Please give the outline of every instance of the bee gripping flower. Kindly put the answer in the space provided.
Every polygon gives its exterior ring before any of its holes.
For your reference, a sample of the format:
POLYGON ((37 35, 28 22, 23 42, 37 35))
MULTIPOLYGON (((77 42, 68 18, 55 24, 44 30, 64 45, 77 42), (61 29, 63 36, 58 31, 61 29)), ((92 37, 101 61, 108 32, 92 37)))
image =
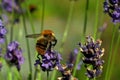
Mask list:
POLYGON ((94 40, 91 36, 87 36, 87 38, 86 36, 87 42, 83 45, 80 43, 79 42, 80 50, 84 56, 82 59, 84 64, 85 64, 85 66, 87 69, 87 73, 85 74, 89 77, 87 78, 93 78, 99 76, 102 72, 102 70, 103 66, 102 66, 104 62, 105 61, 100 58, 104 55, 104 48, 101 48, 101 45, 102 41, 100 40, 94 41, 94 40), (91 66, 93 67, 89 69, 89 66, 91 66))
POLYGON ((24 62, 24 58, 23 57, 21 48, 19 47, 19 43, 16 41, 14 41, 10 43, 7 48, 7 53, 5 55, 5 59, 7 60, 8 64, 12 65, 10 66, 15 65, 18 70, 20 70, 21 64, 25 63, 24 62))
POLYGON ((53 67, 54 69, 56 65, 57 66, 60 62, 61 58, 62 59, 60 54, 53 50, 47 50, 45 54, 46 55, 41 55, 41 58, 37 59, 34 65, 36 65, 34 66, 40 65, 41 69, 44 71, 52 71, 53 69, 53 67))

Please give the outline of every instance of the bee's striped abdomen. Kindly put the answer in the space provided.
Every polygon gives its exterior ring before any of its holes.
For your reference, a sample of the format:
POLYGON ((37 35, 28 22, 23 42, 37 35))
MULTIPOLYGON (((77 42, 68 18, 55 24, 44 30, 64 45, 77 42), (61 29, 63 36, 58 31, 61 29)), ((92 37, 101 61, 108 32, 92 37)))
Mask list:
POLYGON ((38 54, 43 55, 44 55, 47 47, 48 41, 45 39, 39 39, 41 40, 37 40, 36 47, 37 52, 38 50, 38 54))

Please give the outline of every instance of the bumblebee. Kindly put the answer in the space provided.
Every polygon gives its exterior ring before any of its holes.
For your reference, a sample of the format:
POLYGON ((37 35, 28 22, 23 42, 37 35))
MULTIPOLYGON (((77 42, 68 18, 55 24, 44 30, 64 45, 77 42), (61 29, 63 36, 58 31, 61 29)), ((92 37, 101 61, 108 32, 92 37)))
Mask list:
POLYGON ((47 52, 45 51, 52 48, 56 45, 57 41, 57 39, 56 39, 53 31, 51 30, 44 30, 39 34, 34 34, 28 35, 25 37, 30 38, 38 38, 37 41, 36 45, 36 49, 39 55, 43 55, 47 52))

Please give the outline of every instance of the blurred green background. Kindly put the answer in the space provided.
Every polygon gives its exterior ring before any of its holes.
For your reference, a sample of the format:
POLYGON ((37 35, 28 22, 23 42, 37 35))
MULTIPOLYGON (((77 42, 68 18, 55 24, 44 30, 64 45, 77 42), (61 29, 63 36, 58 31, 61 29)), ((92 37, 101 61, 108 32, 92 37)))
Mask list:
MULTIPOLYGON (((61 41, 63 37, 63 35, 65 28, 68 16, 70 1, 68 0, 45 0, 45 4, 44 25, 44 29, 48 29, 53 30, 58 41, 57 45, 55 46, 55 50, 59 51, 60 45, 61 45, 61 41)), ((70 27, 68 32, 67 39, 65 42, 63 49, 64 49, 62 54, 61 52, 62 58, 63 56, 63 61, 67 61, 69 53, 75 49, 73 48, 78 48, 77 44, 81 41, 83 31, 84 21, 85 12, 86 0, 79 0, 77 1, 76 1, 74 6, 74 10, 71 23, 70 22, 70 27)), ((112 22, 110 17, 106 14, 104 14, 103 9, 103 4, 104 0, 99 0, 98 27, 98 29, 101 27, 106 23, 107 25, 107 29, 106 27, 105 31, 101 32, 98 30, 97 33, 98 34, 101 34, 100 38, 102 41, 102 47, 105 48, 105 53, 103 57, 103 58, 105 61, 104 65, 103 66, 103 71, 102 75, 96 80, 104 80, 106 69, 107 68, 106 66, 108 61, 109 51, 109 47, 111 42, 112 36, 112 30, 114 26, 112 22)), ((24 54, 23 54, 25 58, 25 62, 22 66, 21 71, 20 71, 23 77, 23 80, 26 80, 29 72, 28 60, 27 53, 25 37, 22 20, 20 16, 20 23, 14 25, 14 40, 16 40, 20 42, 20 46, 22 47, 24 54)), ((35 29, 35 33, 40 33, 41 29, 41 23, 42 5, 41 0, 26 0, 27 5, 26 6, 24 2, 22 5, 23 9, 25 8, 25 11, 29 6, 30 5, 35 5, 36 9, 35 11, 30 14, 33 25, 35 29)), ((85 36, 90 35, 94 36, 93 35, 93 30, 95 23, 95 18, 96 0, 89 0, 88 18, 87 21, 87 31, 85 36)), ((119 80, 120 78, 120 63, 119 59, 120 53, 119 55, 120 49, 120 44, 119 46, 118 53, 116 56, 116 58, 114 66, 114 70, 112 71, 112 75, 110 80, 119 80)), ((34 74, 34 65, 36 57, 36 51, 35 46, 36 40, 34 39, 29 39, 30 48, 32 59, 32 69, 34 74)), ((77 71, 77 73, 76 77, 80 79, 78 80, 84 80, 86 76, 84 75, 85 71, 85 67, 84 69, 83 65, 80 71, 77 71)), ((25 16, 26 14, 27 28, 28 34, 33 34, 31 27, 31 23, 29 15, 28 15, 26 11, 25 16)), ((113 42, 115 43, 117 39, 119 32, 117 31, 115 36, 116 40, 113 42)), ((42 74, 43 80, 46 76, 46 73, 42 72, 42 74)), ((8 31, 7 40, 9 41, 10 36, 8 31)), ((11 25, 7 25, 8 30, 9 31, 11 25)), ((114 48, 115 44, 113 47, 113 51, 114 49, 114 48)), ((4 72, 4 68, 2 71, 4 72)), ((118 27, 118 26, 119 25, 115 26, 118 27)), ((100 35, 96 36, 98 37, 100 35)), ((6 75, 5 73, 4 77, 6 75)))

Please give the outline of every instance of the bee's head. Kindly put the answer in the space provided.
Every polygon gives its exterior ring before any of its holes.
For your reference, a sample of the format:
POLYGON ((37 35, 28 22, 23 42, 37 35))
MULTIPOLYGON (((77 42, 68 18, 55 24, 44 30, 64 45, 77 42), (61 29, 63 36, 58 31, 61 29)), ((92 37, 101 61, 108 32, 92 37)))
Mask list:
POLYGON ((54 36, 54 32, 50 30, 44 30, 44 32, 43 30, 41 34, 45 37, 49 37, 54 36))

